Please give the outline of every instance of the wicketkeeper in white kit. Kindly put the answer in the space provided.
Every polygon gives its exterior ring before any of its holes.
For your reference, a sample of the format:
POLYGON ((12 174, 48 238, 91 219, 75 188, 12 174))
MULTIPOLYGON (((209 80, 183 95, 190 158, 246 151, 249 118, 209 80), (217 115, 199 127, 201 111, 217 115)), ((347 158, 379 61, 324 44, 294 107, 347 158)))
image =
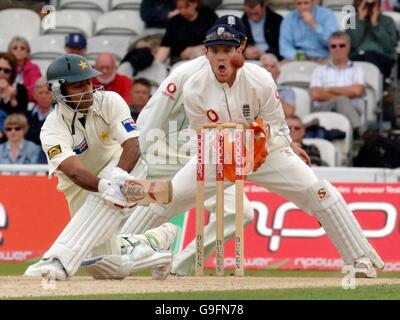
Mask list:
MULTIPOLYGON (((205 42, 207 49, 207 58, 210 62, 201 57, 179 67, 164 81, 156 95, 151 101, 148 115, 153 114, 159 103, 168 99, 171 108, 167 113, 171 119, 180 119, 182 126, 187 116, 193 130, 200 124, 213 121, 224 122, 253 123, 256 118, 262 118, 270 128, 270 139, 265 147, 269 149, 269 155, 266 162, 255 172, 249 176, 248 180, 257 182, 293 202, 299 207, 317 218, 340 253, 345 263, 356 267, 356 276, 376 277, 375 266, 383 269, 384 263, 362 234, 361 228, 338 191, 327 180, 318 180, 310 168, 293 152, 294 150, 273 79, 267 71, 253 64, 245 63, 242 68, 233 67, 230 62, 233 56, 241 53, 242 49, 239 45, 239 33, 225 25, 210 31, 205 42), (181 84, 190 81, 184 88, 185 106, 186 114, 180 112, 178 103, 174 104, 175 99, 179 99, 182 92, 181 84), (188 80, 196 66, 201 70, 188 80)), ((135 230, 142 231, 167 221, 174 215, 192 208, 195 202, 196 156, 173 178, 174 199, 167 209, 159 205, 152 205, 139 215, 132 215, 125 227, 130 231, 135 230)), ((195 245, 193 241, 177 258, 172 271, 179 274, 189 274, 194 268, 195 245)), ((206 198, 215 194, 215 168, 206 168, 206 198)), ((205 232, 206 244, 205 257, 209 256, 214 248, 215 224, 205 232)), ((157 117, 146 117, 146 106, 141 116, 145 127, 155 122, 154 127, 165 129, 166 123, 157 122, 157 117)), ((227 214, 230 210, 232 222, 234 221, 234 206, 232 201, 231 206, 225 207, 225 224, 227 214)), ((229 233, 225 228, 225 238, 234 234, 234 223, 229 233)), ((159 166, 159 177, 169 173, 162 172, 163 167, 159 166)), ((167 109, 157 109, 159 117, 167 109)), ((167 147, 164 156, 171 152, 171 147, 167 147)), ((227 182, 225 186, 229 187, 231 183, 227 182)), ((252 216, 246 213, 248 219, 252 216)), ((295 150, 302 157, 302 153, 295 150)), ((177 132, 182 128, 178 126, 177 132)))
POLYGON ((128 235, 117 237, 122 224, 137 205, 147 205, 151 202, 168 203, 171 196, 170 184, 159 181, 148 182, 144 179, 148 170, 141 160, 138 139, 139 133, 131 117, 129 108, 125 102, 117 93, 104 91, 99 88, 94 89, 91 79, 100 75, 83 56, 68 54, 55 59, 49 66, 47 72, 48 84, 57 103, 55 110, 47 118, 42 128, 40 137, 43 149, 47 155, 50 175, 58 175, 58 190, 64 192, 69 206, 71 220, 55 242, 38 263, 30 266, 25 272, 25 276, 43 276, 61 280, 65 280, 75 274, 84 258, 93 257, 85 260, 82 266, 95 278, 105 278, 105 273, 114 271, 114 266, 118 266, 118 272, 114 272, 116 278, 123 278, 136 271, 148 268, 153 269, 153 278, 163 279, 169 274, 172 261, 172 252, 167 250, 176 237, 176 227, 169 223, 164 224, 141 235, 128 235), (100 259, 107 263, 103 268, 91 267, 100 259), (159 196, 156 186, 166 187, 166 191, 159 196))

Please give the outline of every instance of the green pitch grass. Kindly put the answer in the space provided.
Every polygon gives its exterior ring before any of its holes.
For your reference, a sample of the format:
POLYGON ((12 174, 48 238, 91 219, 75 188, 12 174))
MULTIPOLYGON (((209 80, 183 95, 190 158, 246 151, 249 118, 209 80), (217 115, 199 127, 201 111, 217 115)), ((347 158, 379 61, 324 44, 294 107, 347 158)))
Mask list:
MULTIPOLYGON (((360 286, 355 289, 351 289, 345 290, 341 288, 311 288, 279 289, 255 290, 222 291, 214 292, 210 291, 196 292, 152 293, 141 294, 89 295, 33 298, 31 299, 72 300, 107 300, 111 299, 126 300, 235 300, 296 300, 300 299, 309 300, 376 300, 400 300, 400 285, 371 285, 369 286, 360 286)), ((339 271, 296 271, 270 270, 266 270, 247 270, 245 274, 249 276, 291 278, 291 277, 314 278, 342 278, 343 276, 339 271)), ((0 263, 0 276, 9 275, 22 275, 25 270, 30 263, 0 263)), ((400 273, 396 272, 382 272, 378 274, 380 278, 400 278, 400 273)), ((134 276, 150 276, 149 271, 137 273, 134 276)), ((213 274, 214 270, 206 270, 206 273, 213 274)), ((87 275, 83 272, 79 272, 78 276, 87 275)), ((226 274, 228 275, 232 272, 226 269, 226 274)))

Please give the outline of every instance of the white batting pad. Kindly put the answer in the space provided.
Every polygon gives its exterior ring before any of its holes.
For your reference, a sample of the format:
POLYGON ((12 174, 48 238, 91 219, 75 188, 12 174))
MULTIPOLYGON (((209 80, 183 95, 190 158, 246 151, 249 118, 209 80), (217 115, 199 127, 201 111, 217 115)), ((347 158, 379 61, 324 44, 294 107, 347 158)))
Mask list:
POLYGON ((353 265, 358 258, 365 257, 369 258, 374 265, 382 270, 384 263, 380 257, 368 242, 361 229, 359 224, 340 193, 326 180, 319 180, 309 188, 308 196, 310 203, 311 213, 316 216, 329 237, 333 242, 341 254, 343 259, 346 264, 353 265))
POLYGON ((82 206, 72 218, 66 227, 49 250, 44 254, 43 259, 57 257, 61 261, 69 276, 72 276, 78 269, 82 260, 86 257, 92 249, 101 245, 107 240, 117 233, 121 221, 123 217, 121 210, 110 208, 100 197, 95 194, 89 194, 88 198, 82 206))
POLYGON ((165 215, 166 211, 164 207, 158 204, 153 204, 147 207, 138 206, 134 211, 129 218, 121 228, 120 234, 140 234, 152 228, 158 227, 158 226, 169 221, 169 217, 165 215))

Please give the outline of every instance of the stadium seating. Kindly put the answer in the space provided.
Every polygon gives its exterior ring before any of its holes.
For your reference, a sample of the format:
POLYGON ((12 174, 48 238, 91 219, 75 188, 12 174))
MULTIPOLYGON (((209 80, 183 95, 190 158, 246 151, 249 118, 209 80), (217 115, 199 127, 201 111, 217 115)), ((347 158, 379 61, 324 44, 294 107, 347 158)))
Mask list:
POLYGON ((52 29, 43 30, 43 34, 51 33, 66 34, 73 32, 80 32, 84 34, 88 37, 92 35, 93 29, 93 21, 91 17, 87 12, 78 10, 60 10, 55 13, 51 13, 43 18, 44 24, 46 19, 52 19, 51 15, 56 14, 56 28, 52 29))
POLYGON ((333 143, 329 141, 324 139, 314 138, 305 138, 302 142, 306 145, 314 145, 318 148, 320 152, 321 158, 324 161, 329 165, 327 166, 333 167, 337 166, 337 151, 333 143))
POLYGON ((38 65, 41 71, 42 75, 46 75, 47 69, 50 64, 53 60, 54 59, 32 59, 32 62, 38 65))
POLYGON ((244 0, 223 0, 222 4, 217 8, 220 9, 234 9, 243 10, 244 4, 244 0))
POLYGON ((366 110, 363 111, 362 120, 364 126, 366 127, 372 123, 376 122, 376 115, 381 111, 382 103, 383 92, 382 85, 382 76, 378 68, 374 64, 367 62, 360 62, 356 61, 354 64, 363 68, 365 76, 366 86, 365 92, 366 94, 366 110))
POLYGON ((339 151, 338 162, 339 165, 352 165, 352 154, 353 134, 351 125, 348 119, 344 115, 334 112, 314 112, 302 117, 303 122, 306 123, 311 121, 317 118, 321 127, 323 127, 328 130, 333 129, 338 129, 346 133, 345 138, 340 140, 334 140, 333 143, 338 151, 339 151))
POLYGON ((110 6, 111 8, 111 10, 137 10, 140 8, 140 4, 142 0, 111 0, 110 6))
POLYGON ((284 18, 292 11, 285 9, 278 9, 276 10, 275 11, 275 12, 282 16, 284 18))
POLYGON ((134 42, 136 38, 132 36, 130 40, 126 37, 110 36, 103 35, 105 36, 100 36, 92 37, 88 38, 87 53, 87 58, 91 58, 96 59, 98 54, 104 52, 108 52, 112 53, 116 56, 117 60, 122 60, 126 53, 130 44, 134 42))
POLYGON ((125 75, 131 78, 145 78, 151 82, 153 90, 158 88, 161 83, 168 75, 168 71, 165 64, 160 64, 155 62, 149 67, 139 72, 133 77, 133 69, 129 62, 123 62, 118 68, 117 72, 120 74, 125 75))
POLYGON ((118 10, 110 11, 99 17, 96 26, 95 31, 95 35, 128 35, 130 36, 135 35, 139 35, 143 34, 144 28, 144 23, 141 19, 138 11, 118 10))
POLYGON ((8 50, 8 46, 10 42, 11 38, 12 37, 8 36, 0 34, 0 51, 6 51, 8 50))
POLYGON ((243 16, 244 12, 243 10, 227 9, 219 9, 215 11, 219 18, 220 17, 226 15, 233 15, 241 18, 243 16))
POLYGON ((348 5, 353 5, 353 0, 323 0, 322 3, 322 5, 329 8, 333 10, 341 10, 343 6, 348 5))
POLYGON ((311 109, 311 99, 309 93, 306 89, 294 87, 293 88, 295 95, 295 99, 296 103, 295 108, 295 114, 300 117, 302 117, 309 114, 311 109))
POLYGON ((57 34, 47 34, 49 35, 44 35, 34 39, 30 41, 30 45, 31 49, 30 56, 33 59, 53 59, 57 57, 65 52, 64 48, 65 44, 65 36, 57 34))
POLYGON ((38 37, 40 34, 41 23, 39 15, 35 12, 31 10, 25 9, 6 9, 0 11, 0 37, 11 38, 15 36, 19 36, 24 37, 28 40, 38 37))
POLYGON ((102 14, 109 10, 109 0, 59 0, 58 9, 68 9, 84 11, 90 14, 94 21, 102 14))
POLYGON ((281 73, 277 81, 279 84, 283 84, 298 87, 304 88, 308 89, 310 81, 311 81, 311 77, 316 67, 320 66, 318 63, 310 61, 291 61, 281 65, 281 73))

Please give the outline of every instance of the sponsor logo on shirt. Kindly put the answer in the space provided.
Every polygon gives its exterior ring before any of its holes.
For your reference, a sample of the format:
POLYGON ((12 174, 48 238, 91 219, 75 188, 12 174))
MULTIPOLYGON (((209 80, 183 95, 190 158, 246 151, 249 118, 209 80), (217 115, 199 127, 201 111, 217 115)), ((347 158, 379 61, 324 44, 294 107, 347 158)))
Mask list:
POLYGON ((318 190, 317 195, 320 200, 322 200, 327 197, 328 193, 324 188, 320 188, 322 189, 318 190))
POLYGON ((123 126, 127 132, 131 132, 136 130, 136 126, 135 122, 132 118, 128 118, 126 119, 121 122, 123 126))
POLYGON ((83 153, 87 148, 88 150, 88 145, 86 141, 86 139, 84 139, 81 143, 73 148, 73 150, 77 155, 83 153))
POLYGON ((60 145, 56 145, 56 146, 51 147, 47 152, 50 160, 54 158, 57 155, 62 153, 62 150, 60 145))
POLYGON ((162 90, 162 94, 166 96, 172 100, 175 101, 176 99, 173 94, 176 92, 177 88, 176 84, 174 83, 170 83, 166 86, 166 90, 162 90))
POLYGON ((250 106, 247 104, 243 105, 242 108, 243 115, 248 121, 250 118, 250 106))
POLYGON ((206 114, 207 114, 208 119, 212 122, 218 122, 219 118, 218 114, 214 110, 210 109, 211 110, 208 110, 206 114))

